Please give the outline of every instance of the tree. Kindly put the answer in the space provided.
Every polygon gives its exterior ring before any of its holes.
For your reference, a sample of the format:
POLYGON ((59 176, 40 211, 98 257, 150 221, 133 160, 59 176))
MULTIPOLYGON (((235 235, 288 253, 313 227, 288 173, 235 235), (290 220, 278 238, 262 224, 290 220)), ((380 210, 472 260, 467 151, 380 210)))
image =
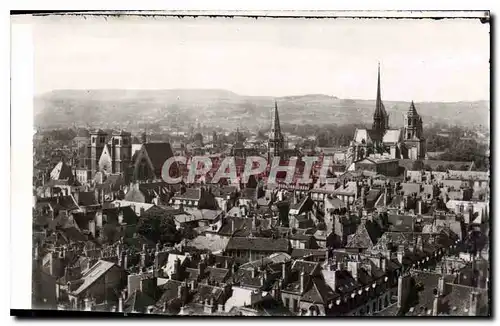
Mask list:
POLYGON ((421 170, 423 168, 423 164, 422 161, 417 160, 412 163, 412 170, 415 171, 421 170))
POLYGON ((436 171, 441 172, 446 172, 445 166, 444 168, 442 165, 438 165, 436 169, 436 171))
POLYGON ((137 232, 153 242, 158 243, 158 242, 170 244, 174 244, 181 240, 180 234, 176 227, 175 223, 172 217, 168 216, 143 216, 139 221, 137 228, 137 232))

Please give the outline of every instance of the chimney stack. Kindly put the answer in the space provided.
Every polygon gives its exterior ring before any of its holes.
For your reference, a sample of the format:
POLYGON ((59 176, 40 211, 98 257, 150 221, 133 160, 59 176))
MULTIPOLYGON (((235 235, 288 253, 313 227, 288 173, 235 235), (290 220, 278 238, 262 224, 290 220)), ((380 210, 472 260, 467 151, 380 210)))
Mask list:
POLYGON ((380 269, 385 273, 387 270, 387 261, 385 257, 380 257, 380 269))
POLYGON ((205 263, 201 261, 198 264, 198 271, 200 278, 203 274, 204 276, 205 270, 205 263))
POLYGON ((406 302, 407 299, 409 294, 411 282, 410 283, 411 278, 410 274, 404 274, 398 277, 398 299, 397 303, 399 308, 403 307, 406 302))
POLYGON ((421 252, 423 252, 423 244, 422 237, 420 234, 417 238, 416 245, 416 249, 421 252))
POLYGON ((434 316, 438 316, 439 312, 439 301, 440 297, 439 292, 438 290, 434 290, 434 297, 433 304, 432 315, 434 316))
POLYGON ((471 292, 470 296, 469 305, 470 303, 469 310, 469 316, 476 316, 478 312, 479 298, 479 293, 474 290, 474 291, 471 292))
POLYGON ((347 266, 348 270, 351 274, 354 279, 357 280, 358 280, 359 262, 357 261, 349 261, 347 266))
POLYGON ((400 264, 403 264, 403 258, 405 253, 405 249, 403 245, 399 245, 397 251, 397 259, 400 264))
POLYGON ((306 285, 306 274, 303 270, 300 275, 300 293, 304 293, 306 285))
POLYGON ((282 277, 283 283, 286 283, 288 280, 288 268, 286 263, 285 261, 282 265, 282 277))
POLYGON ((123 311, 123 297, 121 296, 119 296, 118 303, 118 312, 122 313, 123 311))

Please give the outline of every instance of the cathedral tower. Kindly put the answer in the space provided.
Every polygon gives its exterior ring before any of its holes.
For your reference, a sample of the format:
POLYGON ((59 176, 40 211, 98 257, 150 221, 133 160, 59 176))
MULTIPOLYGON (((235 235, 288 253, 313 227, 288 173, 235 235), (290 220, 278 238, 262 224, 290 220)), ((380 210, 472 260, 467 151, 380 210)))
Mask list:
POLYGON ((413 100, 407 112, 404 117, 404 141, 407 146, 408 150, 408 158, 413 160, 422 159, 425 157, 425 140, 423 136, 423 126, 422 119, 416 110, 413 100))
POLYGON ((94 131, 90 132, 90 139, 91 137, 90 146, 90 167, 92 178, 99 169, 99 161, 104 148, 106 143, 106 139, 107 133, 99 129, 94 131))
POLYGON ((274 114, 272 120, 271 132, 269 134, 268 145, 269 159, 270 159, 276 156, 280 156, 283 152, 284 148, 284 138, 281 130, 279 117, 277 104, 276 100, 275 102, 274 114))
POLYGON ((377 96, 376 101, 376 106, 375 111, 373 117, 373 121, 372 130, 376 131, 381 138, 389 127, 389 118, 383 103, 381 99, 380 74, 380 63, 378 66, 377 96))
POLYGON ((114 132, 112 136, 111 151, 112 160, 113 168, 113 173, 124 173, 130 164, 132 153, 131 136, 130 132, 121 131, 117 132, 114 132))

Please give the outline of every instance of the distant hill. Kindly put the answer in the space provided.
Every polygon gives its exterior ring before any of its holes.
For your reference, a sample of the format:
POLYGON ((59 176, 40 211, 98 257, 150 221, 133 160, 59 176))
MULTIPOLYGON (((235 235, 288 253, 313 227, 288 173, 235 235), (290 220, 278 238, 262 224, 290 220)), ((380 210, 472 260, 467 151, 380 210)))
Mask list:
MULTIPOLYGON (((274 106, 274 99, 278 102, 281 122, 293 124, 328 124, 371 123, 376 100, 340 99, 334 96, 319 94, 311 94, 299 96, 272 97, 258 96, 243 96, 226 90, 214 89, 129 90, 102 90, 57 90, 35 97, 34 102, 35 125, 42 128, 55 127, 67 127, 73 124, 132 129, 138 124, 147 122, 165 126, 187 125, 196 121, 208 126, 218 126, 231 129, 241 125, 250 128, 266 126, 270 123, 271 112, 274 106)), ((416 103, 417 111, 421 114, 425 124, 440 122, 467 126, 476 125, 489 125, 489 101, 477 101, 475 102, 434 102, 416 103)), ((409 107, 409 102, 383 101, 390 116, 390 126, 403 126, 403 115, 409 107)))

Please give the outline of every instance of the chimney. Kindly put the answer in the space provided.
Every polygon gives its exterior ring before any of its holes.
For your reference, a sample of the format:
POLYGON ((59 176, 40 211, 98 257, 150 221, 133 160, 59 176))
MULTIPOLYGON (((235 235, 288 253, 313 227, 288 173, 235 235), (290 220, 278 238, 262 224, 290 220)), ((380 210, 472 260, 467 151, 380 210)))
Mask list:
POLYGON ((198 272, 200 277, 202 277, 204 275, 205 271, 205 263, 201 261, 198 264, 198 272))
POLYGON ((379 258, 380 260, 380 269, 385 273, 387 270, 387 261, 385 257, 381 257, 379 258))
POLYGON ((178 286, 178 298, 184 306, 186 300, 187 290, 187 284, 184 282, 178 286))
POLYGON ((439 296, 443 296, 446 295, 445 290, 445 281, 443 276, 441 276, 438 280, 438 289, 437 287, 438 294, 439 296))
POLYGON ((284 285, 288 280, 289 275, 288 272, 288 267, 286 263, 284 262, 282 265, 282 278, 284 285))
MULTIPOLYGON (((166 312, 168 308, 168 301, 165 301, 165 302, 162 309, 164 313, 165 312, 166 312)), ((183 307, 180 308, 181 312, 182 314, 183 312, 183 307)))
POLYGON ((146 266, 146 252, 144 251, 143 250, 140 254, 140 266, 141 268, 145 268, 146 266))
POLYGON ((420 234, 417 238, 416 245, 416 250, 421 251, 419 252, 423 252, 423 244, 422 237, 420 234))
POLYGON ((232 219, 231 222, 231 233, 234 234, 235 230, 235 226, 234 219, 232 219))
POLYGON ((304 293, 306 286, 306 274, 303 270, 300 275, 300 293, 304 293))
POLYGON ((38 241, 35 245, 34 250, 34 259, 37 260, 39 259, 39 246, 38 241))
POLYGON ((348 264, 347 268, 350 273, 351 273, 352 277, 356 280, 358 280, 358 274, 359 266, 359 262, 355 261, 349 261, 348 264))
POLYGON ((435 289, 434 292, 434 297, 433 304, 432 315, 434 316, 438 316, 439 312, 439 302, 440 296, 438 292, 439 291, 435 289))
POLYGON ((190 281, 190 287, 192 291, 196 290, 197 286, 198 285, 196 279, 195 281, 194 279, 190 281))
POLYGON ((208 314, 214 313, 213 312, 213 308, 214 302, 213 298, 206 300, 204 306, 204 312, 208 314))
POLYGON ((281 297, 281 290, 283 286, 283 283, 281 279, 278 279, 277 285, 274 286, 272 290, 272 294, 275 299, 275 300, 280 301, 281 297))
POLYGON ((91 311, 92 309, 91 303, 91 299, 88 297, 87 296, 84 300, 84 310, 87 311, 91 311))
POLYGON ((124 252, 123 257, 123 265, 122 263, 123 267, 122 265, 123 269, 125 269, 125 271, 128 267, 128 253, 126 252, 124 252))
POLYGON ((411 281, 410 283, 411 278, 410 274, 405 274, 398 277, 398 299, 397 303, 399 308, 403 307, 406 302, 407 299, 410 291, 410 287, 411 281))
POLYGON ((397 259, 400 264, 403 264, 403 258, 405 253, 405 249, 403 245, 399 245, 397 251, 397 259))
POLYGON ((180 272, 180 268, 181 262, 179 258, 177 258, 174 263, 174 268, 173 275, 170 277, 173 279, 178 277, 176 276, 178 276, 180 272))
POLYGON ((119 296, 118 303, 118 312, 122 313, 123 311, 123 297, 121 296, 119 296))
POLYGON ((256 278, 257 273, 257 269, 255 268, 253 268, 252 271, 252 278, 256 278))
POLYGON ((470 299, 469 304, 470 304, 469 309, 469 316, 476 316, 478 312, 479 298, 479 293, 474 290, 475 291, 472 291, 470 295, 470 299))

